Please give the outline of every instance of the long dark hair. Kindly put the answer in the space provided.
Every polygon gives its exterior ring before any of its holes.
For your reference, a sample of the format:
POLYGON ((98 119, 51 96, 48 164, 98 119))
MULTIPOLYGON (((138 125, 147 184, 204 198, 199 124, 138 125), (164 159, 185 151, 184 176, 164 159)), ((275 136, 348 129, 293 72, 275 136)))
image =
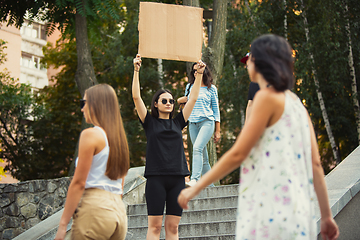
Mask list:
POLYGON ((294 75, 293 77, 294 61, 292 55, 292 49, 288 42, 283 37, 271 34, 267 34, 259 37, 252 42, 251 47, 251 60, 254 61, 256 71, 262 74, 262 75, 266 80, 270 84, 278 91, 284 91, 288 89, 292 89, 294 85, 294 75))
POLYGON ((105 175, 109 177, 112 181, 118 179, 126 175, 128 171, 130 163, 129 162, 129 151, 127 139, 124 128, 117 96, 113 88, 107 84, 99 84, 89 88, 85 91, 86 95, 86 104, 88 104, 90 119, 93 124, 97 124, 105 130, 110 148, 105 175))
MULTIPOLYGON (((208 88, 209 89, 213 83, 213 79, 212 74, 208 66, 206 66, 203 73, 203 79, 202 77, 203 84, 207 86, 208 88)), ((194 83, 195 79, 193 67, 198 63, 194 63, 192 66, 192 67, 189 80, 190 86, 194 83)))
MULTIPOLYGON (((158 109, 159 108, 155 107, 155 103, 158 103, 159 98, 161 94, 166 93, 168 93, 172 95, 173 98, 173 95, 170 90, 166 89, 159 89, 154 95, 152 99, 151 106, 151 115, 156 118, 159 118, 159 114, 158 109)), ((175 111, 175 107, 173 104, 173 109, 170 113, 169 119, 172 119, 173 116, 175 111)))

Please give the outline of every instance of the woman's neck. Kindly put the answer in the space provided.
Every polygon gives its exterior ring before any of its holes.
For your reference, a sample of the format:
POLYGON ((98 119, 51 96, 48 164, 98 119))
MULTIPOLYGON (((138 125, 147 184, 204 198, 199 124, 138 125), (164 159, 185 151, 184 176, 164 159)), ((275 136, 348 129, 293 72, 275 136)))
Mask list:
POLYGON ((157 118, 162 119, 170 119, 170 114, 168 113, 163 113, 159 112, 159 117, 157 118))

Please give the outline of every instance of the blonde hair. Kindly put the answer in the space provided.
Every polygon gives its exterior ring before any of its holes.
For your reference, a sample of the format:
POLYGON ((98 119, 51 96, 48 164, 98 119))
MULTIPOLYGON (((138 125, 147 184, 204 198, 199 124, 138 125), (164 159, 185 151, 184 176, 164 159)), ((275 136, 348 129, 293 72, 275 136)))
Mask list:
POLYGON ((121 115, 117 96, 114 89, 109 84, 99 84, 89 88, 85 91, 86 97, 86 104, 88 104, 90 119, 94 125, 98 125, 104 129, 106 133, 110 149, 105 175, 112 180, 118 179, 126 175, 129 168, 129 149, 121 115))

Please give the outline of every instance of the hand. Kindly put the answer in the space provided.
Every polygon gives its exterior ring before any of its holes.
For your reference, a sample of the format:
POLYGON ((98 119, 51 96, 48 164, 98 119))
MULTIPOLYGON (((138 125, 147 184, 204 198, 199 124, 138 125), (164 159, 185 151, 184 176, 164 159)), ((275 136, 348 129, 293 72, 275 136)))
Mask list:
POLYGON ((54 240, 64 240, 64 239, 66 235, 66 230, 67 226, 65 226, 59 225, 57 233, 54 240))
POLYGON ((141 58, 140 54, 138 54, 137 53, 136 58, 133 59, 134 69, 135 71, 139 71, 141 66, 142 61, 141 58))
POLYGON ((187 97, 185 96, 181 97, 180 96, 177 100, 178 104, 186 104, 187 100, 187 97))
POLYGON ((180 193, 178 197, 178 202, 181 208, 186 209, 188 209, 188 202, 197 195, 196 190, 195 192, 195 187, 189 187, 184 189, 183 189, 180 193))
POLYGON ((339 234, 339 230, 337 225, 334 219, 332 218, 329 218, 325 219, 321 219, 321 233, 322 239, 327 240, 327 239, 331 240, 335 240, 338 238, 339 234))
POLYGON ((198 60, 200 61, 195 65, 197 70, 197 73, 202 74, 204 72, 206 65, 202 60, 198 60))
POLYGON ((219 141, 221 137, 220 132, 215 132, 214 135, 214 143, 220 142, 219 141))

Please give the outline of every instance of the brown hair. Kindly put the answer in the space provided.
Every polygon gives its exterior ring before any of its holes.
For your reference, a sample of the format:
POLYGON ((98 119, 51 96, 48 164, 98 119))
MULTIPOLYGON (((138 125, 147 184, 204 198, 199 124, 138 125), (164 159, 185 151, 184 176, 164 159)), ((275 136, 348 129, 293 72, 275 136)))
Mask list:
MULTIPOLYGON (((210 89, 212 84, 213 84, 213 79, 212 74, 208 66, 206 66, 204 70, 203 75, 202 81, 204 85, 206 85, 208 89, 210 89)), ((190 87, 195 81, 195 77, 194 75, 195 71, 193 70, 194 66, 198 63, 193 63, 192 68, 191 66, 191 71, 189 79, 190 87)))
POLYGON ((292 56, 292 49, 291 47, 285 38, 272 34, 266 34, 259 37, 252 42, 251 47, 251 60, 254 61, 255 67, 255 71, 261 73, 268 83, 272 85, 278 91, 284 91, 288 89, 292 89, 294 85, 294 76, 293 72, 294 64, 294 60, 292 56))
POLYGON ((107 163, 106 173, 104 174, 112 180, 118 179, 126 175, 129 168, 129 149, 121 115, 117 96, 114 89, 109 84, 99 84, 89 88, 85 91, 86 97, 86 104, 88 104, 90 118, 93 124, 96 124, 103 128, 106 132, 109 145, 109 157, 107 163))

